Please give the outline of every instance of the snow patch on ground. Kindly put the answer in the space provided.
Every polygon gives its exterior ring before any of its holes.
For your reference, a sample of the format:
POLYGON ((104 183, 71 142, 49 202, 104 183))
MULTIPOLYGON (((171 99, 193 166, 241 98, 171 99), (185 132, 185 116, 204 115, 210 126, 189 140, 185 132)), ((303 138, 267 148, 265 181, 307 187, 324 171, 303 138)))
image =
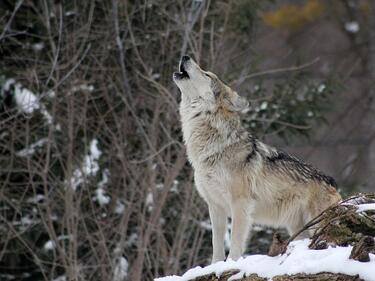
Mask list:
POLYGON ((370 262, 361 262, 349 259, 352 246, 344 247, 329 248, 322 250, 312 250, 308 248, 310 241, 309 239, 293 241, 288 247, 287 251, 284 255, 280 255, 276 257, 270 257, 266 255, 253 255, 234 261, 231 260, 219 262, 205 267, 196 267, 191 269, 181 276, 171 276, 155 279, 155 281, 185 281, 193 279, 199 276, 215 273, 218 277, 225 271, 236 269, 241 271, 229 280, 236 280, 254 273, 258 274, 260 277, 269 278, 279 275, 287 274, 290 275, 300 273, 315 274, 321 272, 343 273, 349 275, 354 275, 358 274, 362 279, 369 281, 375 281, 375 255, 370 254, 370 262))

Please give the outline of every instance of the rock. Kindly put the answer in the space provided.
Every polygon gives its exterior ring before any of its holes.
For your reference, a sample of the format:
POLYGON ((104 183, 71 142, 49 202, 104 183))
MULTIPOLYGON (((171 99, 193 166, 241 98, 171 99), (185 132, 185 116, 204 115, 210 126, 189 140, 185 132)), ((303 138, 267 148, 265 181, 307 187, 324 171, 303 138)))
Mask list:
MULTIPOLYGON (((214 274, 211 274, 198 277, 192 280, 195 281, 226 281, 232 276, 238 273, 240 271, 236 270, 233 270, 224 272, 218 277, 214 274)), ((267 279, 266 278, 262 278, 255 274, 252 274, 239 280, 244 281, 267 281, 267 279)))
POLYGON ((357 276, 352 276, 344 274, 337 274, 333 273, 323 272, 324 273, 312 274, 304 274, 286 275, 276 276, 271 279, 274 281, 364 281, 361 279, 356 275, 357 276))
POLYGON ((327 241, 323 240, 320 240, 322 241, 318 241, 315 245, 315 248, 313 249, 318 250, 326 249, 328 248, 328 244, 327 241))
MULTIPOLYGON (((291 275, 282 275, 276 276, 271 279, 274 281, 365 281, 357 276, 352 276, 344 274, 331 273, 325 272, 315 274, 307 274, 303 273, 291 275)), ((238 271, 226 271, 222 275, 218 277, 214 274, 207 275, 196 278, 190 281, 226 281, 232 276, 238 273, 238 271)), ((267 281, 267 278, 260 277, 256 274, 250 274, 252 275, 237 280, 244 281, 267 281)))

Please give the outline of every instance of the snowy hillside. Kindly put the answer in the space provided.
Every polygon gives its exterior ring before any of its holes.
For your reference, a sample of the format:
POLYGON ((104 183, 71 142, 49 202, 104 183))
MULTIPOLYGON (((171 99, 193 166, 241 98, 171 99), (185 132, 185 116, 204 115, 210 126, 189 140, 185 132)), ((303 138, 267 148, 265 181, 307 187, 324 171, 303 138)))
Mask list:
POLYGON ((197 267, 191 269, 181 276, 170 276, 156 279, 156 281, 182 281, 193 280, 198 277, 214 273, 218 277, 224 272, 232 270, 240 271, 228 280, 237 280, 254 273, 269 280, 273 277, 286 274, 290 275, 299 273, 314 274, 321 272, 341 273, 354 276, 358 274, 361 279, 368 281, 375 281, 375 255, 370 254, 370 262, 361 262, 349 259, 352 248, 351 246, 345 247, 331 247, 321 250, 312 250, 308 248, 310 241, 309 239, 291 242, 285 254, 274 257, 263 255, 252 255, 236 261, 219 262, 205 267, 197 267))

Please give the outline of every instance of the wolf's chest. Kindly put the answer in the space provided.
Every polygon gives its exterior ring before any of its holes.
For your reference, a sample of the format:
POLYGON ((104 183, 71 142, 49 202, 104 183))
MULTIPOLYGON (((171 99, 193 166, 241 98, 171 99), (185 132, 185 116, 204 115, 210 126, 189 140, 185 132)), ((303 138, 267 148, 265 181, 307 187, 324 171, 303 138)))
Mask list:
POLYGON ((222 167, 217 169, 213 169, 207 170, 203 169, 199 169, 195 171, 195 181, 197 189, 200 195, 208 202, 213 202, 221 206, 228 205, 231 200, 231 181, 230 176, 222 167))

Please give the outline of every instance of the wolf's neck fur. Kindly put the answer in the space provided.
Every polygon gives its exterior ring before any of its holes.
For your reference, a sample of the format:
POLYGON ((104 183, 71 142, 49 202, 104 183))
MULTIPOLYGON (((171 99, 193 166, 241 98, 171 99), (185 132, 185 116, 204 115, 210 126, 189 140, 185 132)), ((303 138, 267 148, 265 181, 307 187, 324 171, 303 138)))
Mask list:
POLYGON ((227 147, 244 140, 249 136, 248 132, 243 128, 238 113, 229 111, 223 108, 213 108, 209 110, 181 102, 180 109, 183 135, 187 150, 187 154, 190 162, 195 166, 197 165, 209 157, 222 153, 227 147))

